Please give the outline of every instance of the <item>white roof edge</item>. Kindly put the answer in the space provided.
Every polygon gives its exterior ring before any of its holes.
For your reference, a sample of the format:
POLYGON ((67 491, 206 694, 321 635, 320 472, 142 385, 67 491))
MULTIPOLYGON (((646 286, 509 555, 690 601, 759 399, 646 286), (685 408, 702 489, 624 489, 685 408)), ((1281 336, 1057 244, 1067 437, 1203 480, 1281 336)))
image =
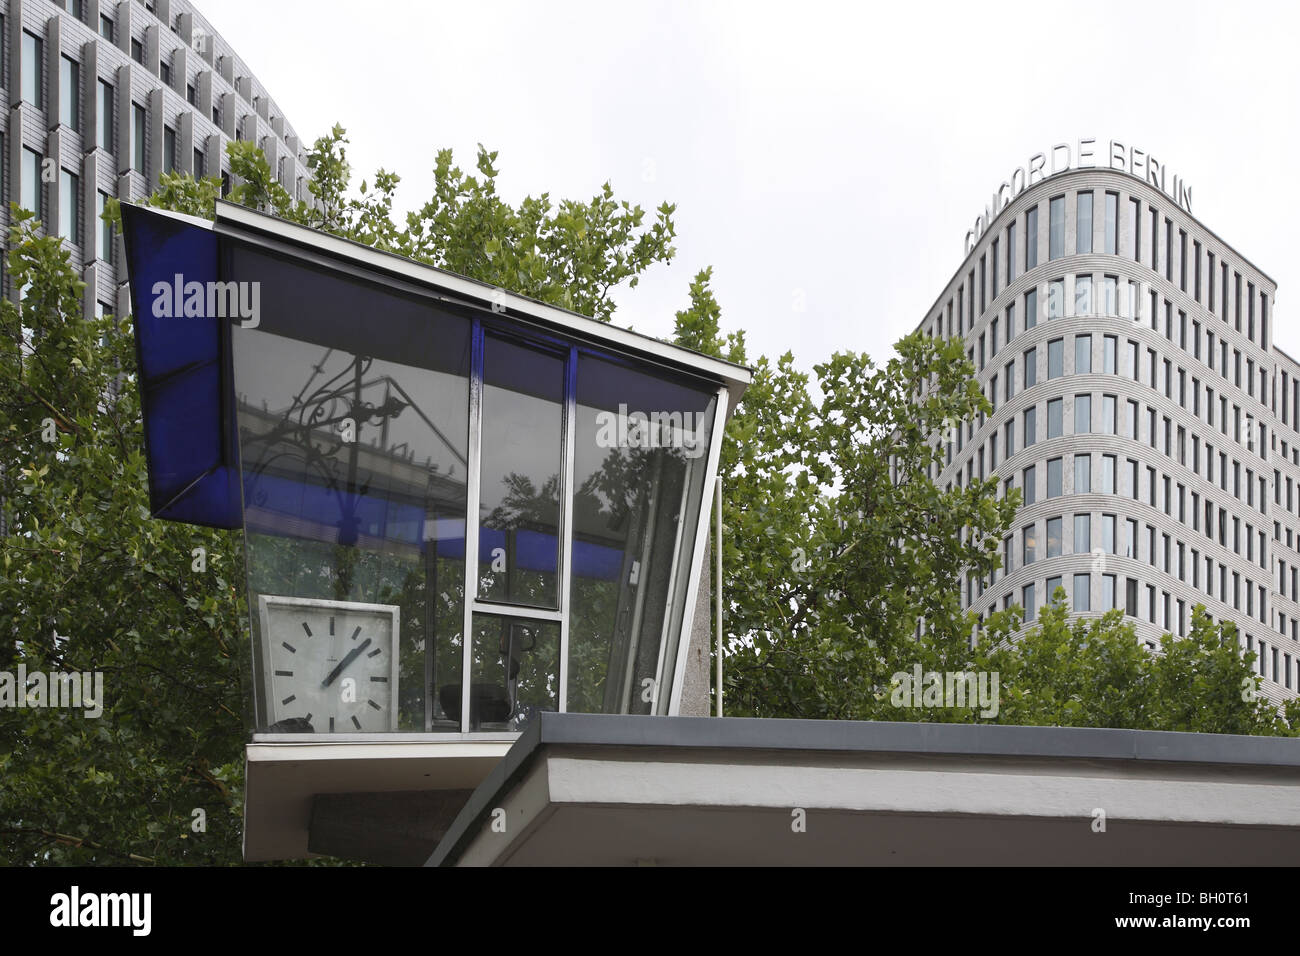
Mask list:
POLYGON ((128 200, 124 200, 119 204, 134 206, 160 216, 212 231, 215 227, 215 223, 211 220, 202 217, 158 207, 151 206, 146 203, 128 200))
POLYGON ((197 221, 221 233, 237 234, 239 227, 260 231, 290 242, 314 247, 331 255, 376 269, 391 272, 425 285, 431 285, 499 310, 504 298, 508 315, 510 308, 589 338, 605 342, 618 349, 653 357, 718 380, 728 388, 733 407, 753 378, 751 369, 606 323, 401 256, 287 221, 234 203, 218 200, 216 204, 216 222, 197 221), (236 230, 222 229, 234 225, 236 230))

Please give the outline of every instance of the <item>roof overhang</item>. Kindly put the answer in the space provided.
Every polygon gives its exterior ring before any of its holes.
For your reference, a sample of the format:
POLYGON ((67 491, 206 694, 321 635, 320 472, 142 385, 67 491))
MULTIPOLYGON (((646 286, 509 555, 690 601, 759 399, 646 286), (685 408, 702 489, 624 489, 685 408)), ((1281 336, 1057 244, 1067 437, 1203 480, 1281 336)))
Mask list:
POLYGON ((1004 864, 1290 865, 1300 851, 1300 740, 1122 730, 934 724, 608 716, 546 713, 534 722, 467 803, 428 862, 432 865, 725 865, 1004 864))
POLYGON ((538 327, 580 345, 584 344, 729 391, 728 409, 733 409, 752 378, 751 370, 386 252, 275 218, 233 203, 218 201, 215 222, 124 202, 121 209, 135 330, 152 511, 156 517, 224 528, 242 527, 237 439, 230 353, 230 319, 155 316, 156 288, 172 288, 180 275, 186 284, 248 280, 253 277, 224 275, 222 243, 247 244, 318 265, 527 326, 538 327))

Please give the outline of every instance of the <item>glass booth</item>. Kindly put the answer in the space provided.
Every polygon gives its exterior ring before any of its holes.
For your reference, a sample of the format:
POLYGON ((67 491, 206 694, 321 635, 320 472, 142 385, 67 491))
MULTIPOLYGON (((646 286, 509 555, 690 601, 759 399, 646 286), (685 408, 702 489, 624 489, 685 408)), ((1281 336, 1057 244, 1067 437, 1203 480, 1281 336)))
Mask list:
POLYGON ((215 224, 124 204, 123 217, 135 318, 153 511, 159 517, 244 530, 250 634, 244 665, 251 730, 258 735, 418 733, 452 735, 516 734, 537 711, 676 714, 706 545, 707 521, 723 423, 749 378, 749 371, 390 255, 221 202, 215 224))

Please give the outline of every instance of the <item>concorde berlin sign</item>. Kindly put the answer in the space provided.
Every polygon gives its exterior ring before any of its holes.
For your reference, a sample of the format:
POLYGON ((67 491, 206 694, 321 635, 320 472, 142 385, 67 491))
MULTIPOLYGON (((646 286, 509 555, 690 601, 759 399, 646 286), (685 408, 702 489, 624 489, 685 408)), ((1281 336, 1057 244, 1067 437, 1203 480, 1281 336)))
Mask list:
POLYGON ((995 191, 983 214, 975 219, 973 227, 965 234, 964 255, 969 252, 996 216, 1025 189, 1051 176, 1074 169, 1102 167, 1125 172, 1145 181, 1162 192, 1190 214, 1191 210, 1192 189, 1180 176, 1170 173, 1167 164, 1162 163, 1153 155, 1137 147, 1111 139, 1105 157, 1098 161, 1095 139, 1081 138, 1077 142, 1055 144, 1047 151, 1034 154, 1025 165, 1017 168, 995 191))

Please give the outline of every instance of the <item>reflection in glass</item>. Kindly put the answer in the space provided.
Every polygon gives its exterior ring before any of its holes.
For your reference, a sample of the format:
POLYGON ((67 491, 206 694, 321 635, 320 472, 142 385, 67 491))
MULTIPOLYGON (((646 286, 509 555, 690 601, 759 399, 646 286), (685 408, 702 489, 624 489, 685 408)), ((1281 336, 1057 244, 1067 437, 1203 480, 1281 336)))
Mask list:
MULTIPOLYGON (((472 667, 469 731, 519 731, 538 711, 558 711, 559 693, 559 643, 560 625, 556 622, 528 620, 515 617, 475 613, 473 618, 472 667)), ((460 687, 442 690, 444 709, 460 710, 460 687)))
MULTIPOLYGON (((459 731, 459 714, 441 709, 436 688, 461 683, 470 320, 438 310, 422 300, 285 261, 245 247, 232 248, 234 274, 259 280, 261 320, 256 328, 231 327, 234 381, 243 484, 250 609, 255 611, 260 594, 400 606, 397 730, 459 731)), ((258 656, 254 654, 254 687, 264 687, 258 656)), ((253 614, 255 641, 279 638, 259 633, 260 622, 253 614)), ((320 726, 295 726, 292 730, 321 733, 320 726)))
POLYGON ((574 521, 567 710, 577 712, 650 713, 660 681, 670 678, 676 649, 662 646, 665 636, 674 630, 670 616, 679 614, 693 542, 682 538, 681 529, 694 526, 700 505, 716 396, 583 353, 578 359, 574 521))
POLYGON ((478 599, 553 609, 558 608, 557 565, 560 546, 559 519, 563 446, 564 356, 489 335, 485 340, 479 508, 480 522, 478 599))

